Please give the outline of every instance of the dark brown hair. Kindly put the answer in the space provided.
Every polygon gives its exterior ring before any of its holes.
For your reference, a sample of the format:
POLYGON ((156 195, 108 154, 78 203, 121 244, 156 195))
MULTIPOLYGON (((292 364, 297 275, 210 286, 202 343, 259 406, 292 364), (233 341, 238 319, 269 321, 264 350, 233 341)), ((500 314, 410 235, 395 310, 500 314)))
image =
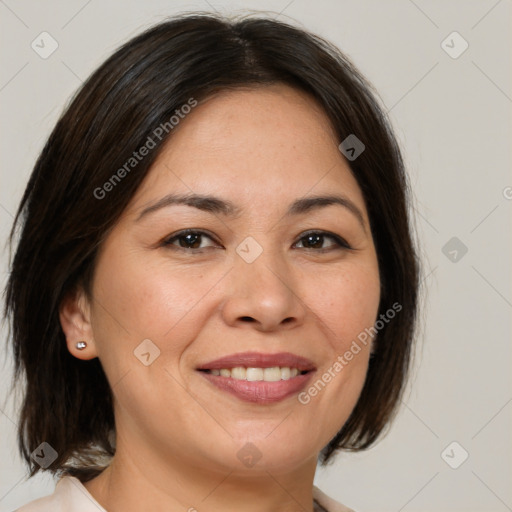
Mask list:
POLYGON ((349 165, 363 193, 376 248, 381 278, 380 316, 398 303, 403 309, 379 331, 362 393, 348 421, 320 454, 320 463, 325 464, 338 449, 359 450, 371 446, 396 412, 408 371, 417 309, 418 285, 418 263, 408 211, 409 190, 400 149, 374 89, 341 51, 321 38, 302 29, 264 17, 229 19, 205 13, 187 13, 152 27, 124 44, 88 78, 58 121, 36 163, 18 209, 9 239, 11 246, 18 229, 20 234, 5 292, 5 316, 9 318, 15 367, 14 381, 25 383, 18 433, 18 446, 33 475, 42 468, 31 459, 31 452, 43 442, 49 443, 59 455, 47 470, 74 475, 86 481, 97 475, 116 451, 112 436, 115 430, 111 391, 99 359, 80 361, 68 352, 58 312, 62 299, 80 285, 91 298, 90 285, 99 246, 120 217, 172 132, 156 142, 156 146, 101 200, 97 192, 132 156, 156 129, 192 98, 201 101, 222 90, 284 83, 310 94, 324 109, 340 142, 352 133, 367 146, 349 165))

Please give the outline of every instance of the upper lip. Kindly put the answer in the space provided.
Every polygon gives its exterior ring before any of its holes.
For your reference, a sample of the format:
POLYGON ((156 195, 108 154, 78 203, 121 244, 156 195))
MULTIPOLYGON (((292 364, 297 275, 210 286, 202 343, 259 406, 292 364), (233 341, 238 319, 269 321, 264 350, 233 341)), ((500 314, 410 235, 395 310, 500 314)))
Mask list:
POLYGON ((316 369, 313 363, 309 360, 301 356, 288 352, 283 352, 271 354, 267 353, 249 352, 242 352, 228 355, 201 365, 196 368, 199 370, 224 369, 239 367, 267 368, 274 367, 285 367, 296 368, 301 371, 310 371, 316 369))

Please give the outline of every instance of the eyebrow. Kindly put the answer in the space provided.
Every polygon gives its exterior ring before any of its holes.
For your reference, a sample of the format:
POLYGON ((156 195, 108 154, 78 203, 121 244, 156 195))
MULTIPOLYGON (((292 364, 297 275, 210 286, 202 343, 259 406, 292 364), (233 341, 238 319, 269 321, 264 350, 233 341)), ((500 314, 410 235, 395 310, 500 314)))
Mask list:
MULTIPOLYGON (((223 215, 229 217, 237 217, 242 213, 242 209, 230 201, 209 195, 200 195, 191 193, 187 194, 175 194, 171 193, 146 207, 135 220, 136 223, 149 214, 168 206, 177 205, 185 205, 210 213, 223 215)), ((338 205, 343 207, 353 214, 366 232, 363 214, 357 206, 349 199, 343 196, 337 195, 318 195, 297 199, 291 204, 286 212, 285 217, 304 214, 318 209, 332 205, 338 205)))

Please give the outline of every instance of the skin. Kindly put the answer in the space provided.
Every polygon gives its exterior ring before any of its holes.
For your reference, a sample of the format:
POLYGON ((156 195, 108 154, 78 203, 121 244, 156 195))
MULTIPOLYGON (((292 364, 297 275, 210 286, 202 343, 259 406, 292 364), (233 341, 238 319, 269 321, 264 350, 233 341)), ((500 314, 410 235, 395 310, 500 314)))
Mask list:
POLYGON ((268 511, 313 510, 312 488, 318 454, 345 423, 357 401, 366 376, 371 345, 363 348, 307 405, 300 404, 296 395, 272 404, 251 404, 212 386, 196 369, 198 365, 236 352, 253 351, 266 353, 291 352, 310 359, 317 367, 314 383, 350 346, 360 332, 375 323, 381 293, 378 266, 364 199, 325 114, 310 97, 283 84, 254 89, 222 92, 197 106, 182 120, 125 211, 101 246, 94 275, 91 301, 79 290, 61 304, 60 317, 70 353, 81 360, 99 357, 113 391, 118 450, 109 468, 84 486, 108 512, 149 510, 268 511), (208 213, 186 205, 167 206, 136 220, 141 211, 170 192, 210 194, 234 202, 242 212, 237 217, 208 213), (300 197, 335 193, 346 197, 361 211, 362 223, 348 208, 332 204, 301 215, 284 216, 288 205, 300 197), (146 367, 133 353, 143 339, 149 339, 160 349, 160 356, 146 367), (264 250, 254 262, 248 263, 235 252, 238 245, 250 235, 264 250), (187 227, 208 231, 212 238, 202 237, 187 246, 183 237, 166 246, 163 241, 187 227), (247 468, 236 455, 250 441, 262 453, 258 463, 247 468), (329 236, 308 242, 305 230, 331 231, 346 240, 352 249, 340 248, 329 236), (88 348, 78 352, 74 343, 86 339, 88 348))

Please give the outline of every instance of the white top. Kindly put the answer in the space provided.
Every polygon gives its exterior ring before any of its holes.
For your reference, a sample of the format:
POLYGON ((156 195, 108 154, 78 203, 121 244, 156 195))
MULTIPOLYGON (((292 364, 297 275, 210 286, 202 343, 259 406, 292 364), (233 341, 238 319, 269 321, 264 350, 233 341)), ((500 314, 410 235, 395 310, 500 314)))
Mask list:
MULTIPOLYGON (((78 478, 70 476, 63 476, 57 483, 53 494, 34 500, 23 506, 13 512, 107 512, 92 496, 78 478)), ((313 496, 316 501, 329 512, 355 512, 326 495, 319 489, 313 485, 313 496)))

